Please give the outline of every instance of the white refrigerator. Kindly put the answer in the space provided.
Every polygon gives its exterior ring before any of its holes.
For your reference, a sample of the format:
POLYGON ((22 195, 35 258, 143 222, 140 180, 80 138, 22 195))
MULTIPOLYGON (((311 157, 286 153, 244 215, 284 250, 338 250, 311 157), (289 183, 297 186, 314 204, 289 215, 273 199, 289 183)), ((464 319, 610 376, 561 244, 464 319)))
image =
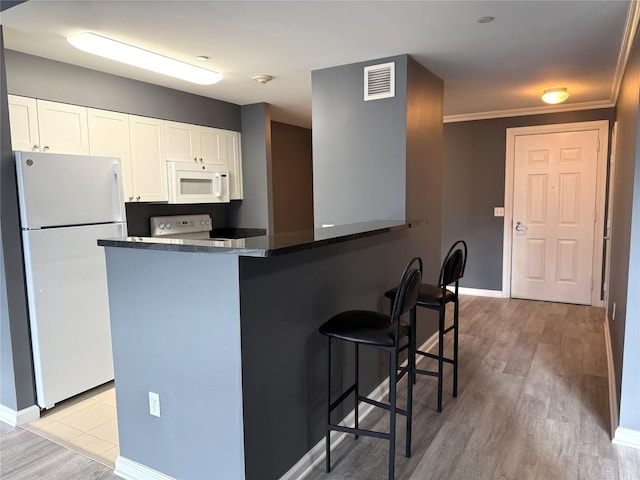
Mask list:
POLYGON ((49 409, 61 401, 113 379, 113 369, 105 258, 103 248, 97 245, 97 239, 120 237, 126 234, 126 220, 119 160, 114 158, 17 151, 15 155, 27 294, 38 406, 49 409))

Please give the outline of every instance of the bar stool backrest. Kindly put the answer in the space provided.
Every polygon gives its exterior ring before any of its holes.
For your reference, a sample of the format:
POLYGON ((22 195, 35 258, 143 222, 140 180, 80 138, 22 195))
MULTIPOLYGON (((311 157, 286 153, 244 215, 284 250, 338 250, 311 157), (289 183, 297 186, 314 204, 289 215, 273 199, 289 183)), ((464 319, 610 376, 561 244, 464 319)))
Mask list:
POLYGON ((459 281, 459 279, 463 277, 466 264, 467 254, 467 246, 465 241, 459 240, 453 244, 446 255, 441 268, 438 285, 442 288, 446 288, 446 286, 459 281))
POLYGON ((396 339, 398 338, 399 322, 400 317, 415 307, 419 296, 422 279, 422 260, 418 257, 414 257, 407 265, 401 278, 400 284, 393 304, 391 321, 395 323, 396 333, 396 339))

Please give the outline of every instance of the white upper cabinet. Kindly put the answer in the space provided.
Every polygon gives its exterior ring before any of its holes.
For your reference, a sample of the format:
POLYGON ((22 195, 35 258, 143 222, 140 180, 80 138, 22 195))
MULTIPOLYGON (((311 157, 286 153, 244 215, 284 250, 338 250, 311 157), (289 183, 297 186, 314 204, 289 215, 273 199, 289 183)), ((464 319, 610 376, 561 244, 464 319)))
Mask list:
POLYGON ((131 171, 132 189, 134 196, 134 201, 168 201, 164 121, 152 118, 129 115, 131 151, 131 171))
POLYGON ((223 140, 223 130, 200 126, 170 121, 165 121, 165 136, 167 160, 191 162, 220 165, 226 165, 225 144, 223 140))
POLYGON ((240 132, 224 131, 225 149, 229 171, 229 196, 231 200, 236 199, 243 199, 242 171, 242 167, 240 147, 240 132))
POLYGON ((166 159, 174 161, 197 162, 197 156, 194 152, 193 129, 192 125, 169 121, 164 121, 165 133, 166 159))
POLYGON ((88 156, 89 150, 87 114, 87 108, 79 106, 41 100, 37 100, 39 135, 41 146, 41 151, 53 153, 83 154, 88 156))
POLYGON ((31 151, 40 151, 40 144, 38 128, 37 109, 37 104, 36 99, 11 95, 8 95, 8 102, 10 123, 12 150, 31 151))
POLYGON ((88 119, 90 155, 97 156, 115 157, 120 159, 122 176, 123 199, 126 203, 134 200, 134 194, 132 186, 130 133, 129 116, 121 113, 88 108, 87 113, 88 119))

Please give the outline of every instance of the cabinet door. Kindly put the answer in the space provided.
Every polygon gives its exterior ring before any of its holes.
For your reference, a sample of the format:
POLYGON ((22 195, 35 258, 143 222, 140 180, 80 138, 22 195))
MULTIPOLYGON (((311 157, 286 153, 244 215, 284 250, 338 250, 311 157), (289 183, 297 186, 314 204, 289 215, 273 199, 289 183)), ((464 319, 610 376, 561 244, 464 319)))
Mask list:
POLYGON ((79 106, 41 100, 37 100, 38 122, 41 145, 41 151, 55 153, 81 154, 88 155, 89 151, 87 116, 87 108, 79 106))
POLYGON ((8 103, 10 123, 12 150, 33 151, 40 151, 40 147, 37 118, 37 107, 36 100, 32 98, 8 95, 8 103))
POLYGON ((165 131, 166 160, 192 162, 197 161, 197 153, 194 152, 194 143, 193 136, 195 126, 176 122, 164 121, 165 131))
POLYGON ((222 130, 206 127, 195 127, 194 137, 198 161, 204 163, 219 165, 227 165, 227 160, 225 151, 226 147, 222 130))
POLYGON ((133 192, 135 201, 168 201, 164 129, 164 121, 156 119, 129 115, 131 150, 131 168, 133 192))
POLYGON ((133 201, 133 195, 131 175, 131 153, 129 119, 128 115, 120 113, 89 108, 87 111, 88 121, 90 155, 95 156, 103 156, 119 158, 121 162, 123 197, 123 201, 128 202, 133 201))
POLYGON ((240 143, 240 133, 238 132, 226 131, 224 135, 225 144, 225 148, 229 170, 229 193, 230 199, 243 199, 242 171, 242 167, 240 143))

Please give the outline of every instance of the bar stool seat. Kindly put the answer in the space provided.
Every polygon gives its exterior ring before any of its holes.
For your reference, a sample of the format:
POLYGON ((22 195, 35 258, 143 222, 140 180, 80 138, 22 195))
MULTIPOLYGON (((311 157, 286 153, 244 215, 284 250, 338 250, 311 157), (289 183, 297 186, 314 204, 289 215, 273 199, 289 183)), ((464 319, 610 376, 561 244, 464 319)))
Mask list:
POLYGON ((338 313, 320 326, 319 333, 327 337, 327 380, 326 471, 330 472, 330 432, 336 431, 354 434, 356 439, 361 435, 385 439, 389 441, 389 480, 393 480, 395 468, 396 414, 406 416, 406 434, 405 455, 410 458, 411 452, 412 391, 415 380, 415 363, 411 360, 404 366, 398 366, 399 351, 409 349, 409 359, 416 357, 412 349, 415 345, 414 334, 410 327, 401 320, 401 316, 415 309, 422 276, 422 260, 415 256, 405 268, 393 302, 390 315, 368 310, 351 310, 338 313), (390 361, 389 380, 389 405, 359 394, 359 349, 361 345, 374 348, 388 352, 390 361), (355 366, 354 383, 342 391, 336 400, 332 401, 331 383, 331 351, 333 339, 354 343, 355 366), (389 433, 359 428, 358 403, 363 402, 390 411, 389 433), (331 413, 352 394, 354 395, 354 428, 331 422, 331 413), (407 410, 399 409, 396 404, 396 392, 397 382, 407 373, 407 410))
MULTIPOLYGON (((366 345, 385 347, 393 347, 395 344, 395 325, 391 323, 389 315, 365 310, 352 310, 337 314, 320 327, 319 332, 324 335, 346 341, 355 342, 366 345)), ((408 337, 409 333, 409 325, 404 322, 401 322, 399 333, 400 337, 408 337)))

